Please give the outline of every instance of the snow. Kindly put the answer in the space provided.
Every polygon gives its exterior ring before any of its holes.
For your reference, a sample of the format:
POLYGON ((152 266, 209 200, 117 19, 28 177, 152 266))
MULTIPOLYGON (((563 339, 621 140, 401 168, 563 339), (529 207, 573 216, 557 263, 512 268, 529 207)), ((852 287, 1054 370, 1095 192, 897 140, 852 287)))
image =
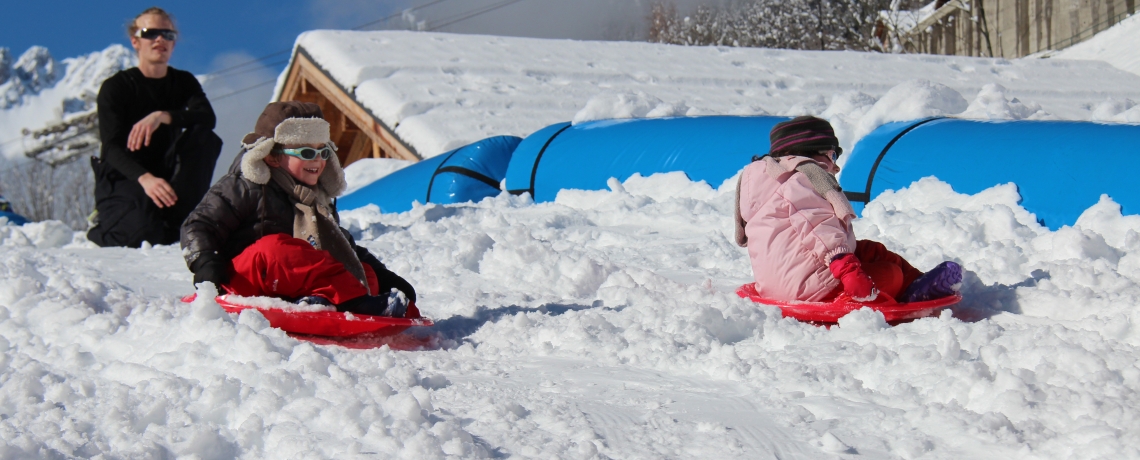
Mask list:
POLYGON ((99 249, 51 235, 51 225, 9 226, 0 257, 0 404, 3 456, 197 456, 201 458, 371 455, 416 458, 519 456, 549 458, 731 457, 828 458, 853 454, 873 458, 1122 458, 1140 455, 1135 419, 1140 413, 1140 311, 1140 217, 1126 216, 1107 198, 1084 214, 1077 226, 1050 232, 1019 206, 1015 187, 1006 184, 969 197, 930 177, 872 202, 856 225, 857 235, 880 240, 925 270, 947 258, 966 266, 965 301, 953 317, 948 314, 890 328, 871 310, 856 311, 830 330, 779 318, 777 309, 738 299, 731 290, 750 279, 748 256, 731 242, 732 181, 713 189, 676 173, 632 178, 608 191, 563 191, 554 203, 533 204, 527 198, 504 195, 472 204, 417 207, 404 214, 379 214, 373 207, 343 213, 344 223, 366 246, 419 288, 421 309, 436 320, 441 349, 410 352, 317 346, 289 338, 254 312, 227 315, 211 299, 213 286, 203 285, 192 305, 179 302, 191 283, 177 247, 99 249))
MULTIPOLYGON (((1057 59, 1104 61, 1121 70, 1140 75, 1140 54, 1135 51, 1136 36, 1140 36, 1140 15, 1133 14, 1119 23, 1087 40, 1060 51, 1045 53, 1042 57, 1057 59)), ((1140 123, 1140 107, 1137 107, 1135 98, 1121 97, 1110 97, 1092 107, 1091 120, 1113 122, 1140 123)))
POLYGON ((1014 100, 1033 110, 1010 110, 1008 116, 1089 120, 1094 106, 1113 100, 1140 101, 1140 77, 1103 63, 1054 59, 986 59, 950 56, 878 54, 712 47, 688 47, 632 42, 598 42, 392 31, 317 31, 302 33, 296 41, 344 89, 426 158, 495 135, 524 136, 557 122, 616 118, 722 114, 737 115, 771 114, 786 115, 841 113, 841 119, 832 118, 845 151, 874 124, 889 119, 906 119, 921 111, 874 111, 866 122, 858 119, 873 103, 919 93, 943 102, 932 106, 940 114, 955 115, 967 110, 972 101, 985 107, 1000 102, 992 99, 999 94, 1009 105, 1014 100), (853 103, 861 105, 845 111, 853 103))
MULTIPOLYGON (((342 213, 342 223, 356 239, 418 288, 418 306, 437 326, 413 332, 439 346, 419 351, 355 350, 298 341, 275 329, 257 312, 226 313, 214 302, 215 286, 202 284, 193 303, 179 301, 194 290, 178 246, 100 249, 56 221, 0 229, 0 458, 796 458, 1002 458, 1140 458, 1140 216, 1122 216, 1118 205, 1105 196, 1070 226, 1052 232, 1022 207, 1013 183, 965 196, 933 177, 875 198, 854 225, 858 237, 879 240, 923 270, 950 259, 965 266, 964 302, 951 313, 892 327, 870 309, 853 312, 829 330, 781 318, 777 309, 739 299, 732 291, 752 278, 747 253, 732 242, 734 179, 711 185, 673 173, 610 181, 608 191, 564 191, 549 204, 505 194, 475 203, 417 206, 402 214, 380 214, 374 206, 342 213)), ((302 35, 301 43, 342 37, 352 50, 328 53, 333 60, 387 40, 422 54, 420 61, 350 67, 329 65, 337 79, 358 75, 357 96, 404 82, 401 128, 429 146, 483 134, 527 134, 533 124, 616 115, 667 116, 682 113, 819 113, 841 128, 846 148, 874 125, 903 117, 948 114, 984 119, 1095 119, 1137 100, 1138 77, 1095 62, 1029 59, 1016 61, 920 56, 720 49, 378 32, 367 40, 325 31, 302 35), (430 62, 480 45, 509 47, 535 61, 473 54, 444 67, 430 62), (558 72, 541 73, 539 51, 558 72), (729 71, 737 61, 755 77, 729 71)), ((346 167, 352 188, 406 165, 388 159, 346 167)))
POLYGON ((1051 57, 1059 59, 1088 60, 1104 61, 1122 70, 1140 75, 1140 54, 1136 53, 1135 46, 1135 38, 1140 35, 1140 15, 1133 14, 1115 25, 1087 40, 1057 52, 1051 53, 1051 57))
POLYGON ((343 194, 347 195, 366 185, 380 178, 414 163, 406 160, 383 158, 366 158, 355 161, 344 168, 345 176, 348 183, 348 187, 343 194))

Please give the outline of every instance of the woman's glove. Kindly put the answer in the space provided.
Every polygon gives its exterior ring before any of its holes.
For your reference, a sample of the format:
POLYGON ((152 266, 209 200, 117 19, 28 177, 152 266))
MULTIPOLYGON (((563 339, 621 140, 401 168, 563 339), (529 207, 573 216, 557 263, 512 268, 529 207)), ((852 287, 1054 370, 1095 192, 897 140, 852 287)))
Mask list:
POLYGON ((842 283, 844 291, 856 301, 867 302, 875 300, 878 296, 878 291, 870 277, 862 270, 860 260, 852 254, 846 253, 833 257, 829 267, 834 277, 842 283))

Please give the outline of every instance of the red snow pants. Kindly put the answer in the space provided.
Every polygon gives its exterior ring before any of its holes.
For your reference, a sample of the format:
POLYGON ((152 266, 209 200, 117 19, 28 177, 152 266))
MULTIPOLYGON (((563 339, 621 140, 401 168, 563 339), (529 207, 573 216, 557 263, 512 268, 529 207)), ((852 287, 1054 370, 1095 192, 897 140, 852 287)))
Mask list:
POLYGON ((859 259, 863 270, 872 280, 879 291, 888 295, 892 298, 897 299, 913 281, 923 274, 908 263, 905 259, 889 250, 881 243, 869 240, 858 240, 853 254, 859 259))
MULTIPOLYGON (((291 299, 314 295, 323 297, 338 305, 344 302, 368 294, 363 285, 338 261, 327 251, 315 249, 309 242, 284 234, 273 234, 261 238, 233 259, 230 282, 222 286, 229 293, 244 296, 267 296, 291 299)), ((378 280, 374 271, 368 264, 362 264, 372 293, 379 291, 378 280)))

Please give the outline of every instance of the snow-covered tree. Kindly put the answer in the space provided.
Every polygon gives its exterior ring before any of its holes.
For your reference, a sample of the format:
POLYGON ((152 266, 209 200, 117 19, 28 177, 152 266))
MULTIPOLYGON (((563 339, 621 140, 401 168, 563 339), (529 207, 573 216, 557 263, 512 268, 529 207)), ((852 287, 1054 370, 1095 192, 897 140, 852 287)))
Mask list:
POLYGON ((748 0, 732 3, 724 7, 700 6, 691 15, 681 16, 672 4, 659 1, 653 5, 649 19, 649 40, 653 42, 690 45, 711 45, 821 50, 873 50, 878 49, 872 33, 881 11, 908 7, 919 2, 911 0, 763 0, 748 0))

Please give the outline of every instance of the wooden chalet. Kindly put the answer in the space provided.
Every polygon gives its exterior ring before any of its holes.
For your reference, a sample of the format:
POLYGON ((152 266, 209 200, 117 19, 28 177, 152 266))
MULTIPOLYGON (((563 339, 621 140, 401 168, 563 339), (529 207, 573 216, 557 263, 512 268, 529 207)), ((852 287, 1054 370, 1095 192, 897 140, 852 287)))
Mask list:
POLYGON ((324 69, 317 64, 303 47, 297 46, 284 83, 276 101, 304 101, 318 104, 331 126, 331 137, 338 149, 337 155, 342 165, 346 166, 362 158, 393 158, 414 161, 420 161, 422 157, 395 134, 393 128, 388 126, 360 104, 351 91, 343 87, 324 69))
POLYGON ((904 28, 883 17, 876 25, 875 34, 885 50, 890 50, 893 44, 900 45, 903 52, 982 57, 1016 58, 1051 50, 1059 50, 1088 39, 1135 13, 1137 9, 1136 0, 936 0, 933 13, 904 28))

